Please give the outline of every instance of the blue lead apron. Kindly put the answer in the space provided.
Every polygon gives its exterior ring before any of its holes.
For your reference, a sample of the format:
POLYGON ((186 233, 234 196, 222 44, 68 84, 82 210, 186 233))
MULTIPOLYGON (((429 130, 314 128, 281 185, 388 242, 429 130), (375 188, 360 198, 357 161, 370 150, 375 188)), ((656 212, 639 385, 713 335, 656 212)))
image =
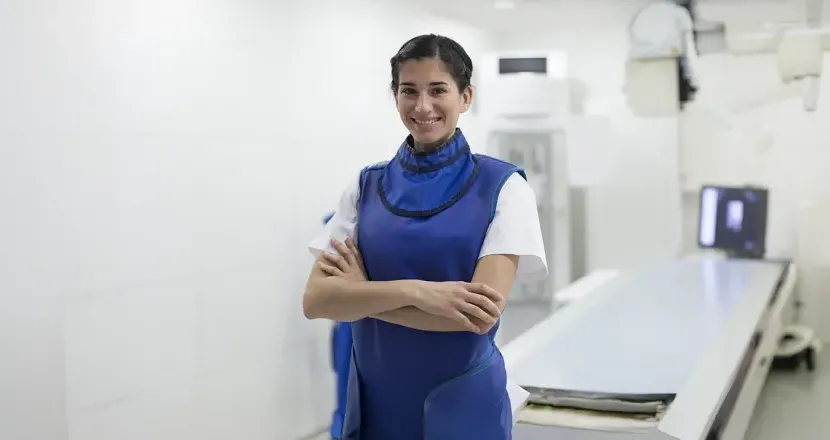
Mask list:
MULTIPOLYGON (((494 342, 498 324, 485 336, 467 332, 425 332, 366 317, 352 324, 353 346, 342 439, 357 440, 505 440, 511 439, 512 415, 506 389, 506 373, 503 359, 494 342)), ((429 154, 415 153, 408 138, 391 162, 366 168, 361 174, 359 217, 357 236, 369 280, 377 281, 417 279, 429 281, 471 281, 483 242, 494 213, 499 192, 506 180, 516 172, 524 177, 523 171, 511 164, 486 156, 472 154, 462 132, 458 131, 441 149, 429 154)))
MULTIPOLYGON (((336 405, 332 417, 332 421, 330 427, 330 434, 332 439, 339 440, 343 429, 343 421, 345 412, 349 373, 352 351, 352 343, 351 324, 348 322, 336 322, 332 328, 331 347, 331 352, 332 366, 336 376, 336 405)), ((329 213, 324 218, 322 223, 327 224, 333 217, 335 213, 329 213)))

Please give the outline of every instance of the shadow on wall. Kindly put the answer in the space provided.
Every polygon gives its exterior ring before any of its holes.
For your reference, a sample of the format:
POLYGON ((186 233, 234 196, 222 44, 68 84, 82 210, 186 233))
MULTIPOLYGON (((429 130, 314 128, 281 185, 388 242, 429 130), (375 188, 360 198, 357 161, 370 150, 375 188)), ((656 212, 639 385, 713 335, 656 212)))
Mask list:
POLYGON ((570 113, 574 115, 584 115, 585 111, 585 103, 589 95, 589 88, 585 82, 577 78, 569 78, 569 90, 570 94, 569 98, 570 102, 570 113))

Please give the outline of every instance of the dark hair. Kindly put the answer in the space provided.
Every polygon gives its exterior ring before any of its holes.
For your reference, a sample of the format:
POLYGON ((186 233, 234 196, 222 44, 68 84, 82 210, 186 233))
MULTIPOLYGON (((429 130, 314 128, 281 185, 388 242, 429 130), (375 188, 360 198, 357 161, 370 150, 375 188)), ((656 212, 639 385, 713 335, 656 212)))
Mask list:
POLYGON ((417 60, 426 59, 437 59, 443 62, 461 92, 471 85, 471 80, 473 69, 473 62, 462 46, 452 39, 444 36, 433 34, 425 34, 413 38, 406 42, 390 60, 392 81, 391 86, 393 93, 397 92, 399 81, 399 75, 401 67, 405 62, 413 59, 417 60))

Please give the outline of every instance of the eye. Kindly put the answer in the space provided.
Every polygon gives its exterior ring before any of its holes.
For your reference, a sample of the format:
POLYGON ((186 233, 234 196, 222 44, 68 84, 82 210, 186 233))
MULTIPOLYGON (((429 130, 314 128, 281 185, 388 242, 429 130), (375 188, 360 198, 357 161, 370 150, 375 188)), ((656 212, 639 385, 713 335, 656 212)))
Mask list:
POLYGON ((437 95, 441 95, 446 93, 448 92, 446 88, 437 88, 433 89, 433 94, 437 95))
POLYGON ((417 94, 417 91, 415 89, 411 88, 404 88, 400 90, 400 93, 404 95, 412 95, 417 94))

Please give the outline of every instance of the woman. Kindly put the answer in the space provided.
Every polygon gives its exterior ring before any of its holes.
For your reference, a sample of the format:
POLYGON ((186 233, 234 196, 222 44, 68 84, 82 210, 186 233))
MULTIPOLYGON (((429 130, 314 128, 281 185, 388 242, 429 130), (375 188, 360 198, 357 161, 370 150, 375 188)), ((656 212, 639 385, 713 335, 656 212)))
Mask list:
POLYGON ((524 280, 546 276, 547 267, 534 194, 520 168, 488 156, 472 154, 457 121, 473 102, 472 63, 464 49, 450 38, 424 34, 405 43, 391 60, 392 88, 402 122, 410 133, 390 162, 365 167, 345 191, 324 235, 314 239, 309 247, 317 258, 308 280, 303 302, 305 317, 352 322, 353 346, 347 405, 341 438, 360 440, 503 440, 511 438, 512 417, 507 393, 505 365, 494 339, 510 288, 517 276, 524 280))

